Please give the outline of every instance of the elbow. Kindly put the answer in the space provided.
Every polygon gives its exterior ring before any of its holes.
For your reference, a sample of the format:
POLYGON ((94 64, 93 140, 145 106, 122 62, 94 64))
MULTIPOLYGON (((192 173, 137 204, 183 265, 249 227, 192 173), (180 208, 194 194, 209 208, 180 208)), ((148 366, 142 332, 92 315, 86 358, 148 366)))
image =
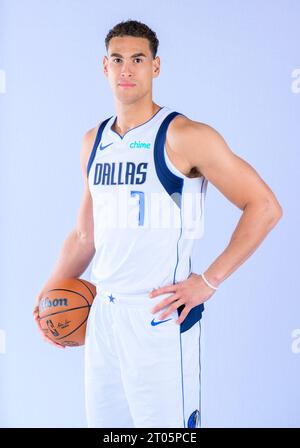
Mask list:
POLYGON ((280 203, 276 200, 276 201, 272 206, 272 212, 273 218, 276 222, 280 220, 282 218, 283 214, 283 209, 280 203))
POLYGON ((87 245, 94 246, 94 240, 90 232, 88 232, 81 230, 76 229, 75 232, 77 239, 81 244, 87 245))
POLYGON ((283 210, 279 202, 275 199, 275 201, 272 197, 271 200, 268 196, 268 198, 254 202, 254 204, 252 201, 252 204, 256 209, 257 216, 262 218, 263 215, 268 222, 271 229, 272 228, 273 228, 283 216, 283 210))
POLYGON ((281 206, 279 204, 279 207, 277 213, 277 218, 278 222, 280 218, 281 219, 283 216, 283 210, 281 206))
POLYGON ((269 204, 269 208, 268 206, 269 211, 270 221, 271 227, 274 227, 282 217, 283 215, 283 210, 280 204, 279 204, 277 200, 275 203, 269 204))

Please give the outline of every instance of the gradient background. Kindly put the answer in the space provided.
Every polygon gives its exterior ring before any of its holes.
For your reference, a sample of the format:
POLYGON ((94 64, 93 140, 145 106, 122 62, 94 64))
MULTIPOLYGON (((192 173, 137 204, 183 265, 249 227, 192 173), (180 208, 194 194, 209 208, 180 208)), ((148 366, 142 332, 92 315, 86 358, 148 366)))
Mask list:
MULTIPOLYGON (((58 0, 34 1, 0 0, 0 73, 1 215, 0 404, 0 427, 85 427, 83 368, 83 347, 58 350, 41 339, 32 316, 35 297, 51 272, 65 238, 74 226, 83 189, 83 181, 79 160, 82 138, 86 131, 115 112, 110 88, 102 70, 102 59, 105 52, 104 39, 108 31, 121 20, 133 19, 145 22, 156 32, 160 41, 161 75, 153 81, 153 99, 160 105, 168 105, 195 120, 209 124, 221 133, 232 150, 251 164, 274 192, 283 208, 284 216, 254 254, 223 283, 206 306, 202 322, 202 427, 300 427, 300 373, 299 232, 300 52, 300 2, 289 0, 152 1, 145 4, 132 0, 108 2, 92 0, 58 0)), ((241 215, 240 211, 209 182, 206 200, 205 235, 193 260, 194 272, 204 271, 225 248, 241 215)), ((81 276, 89 280, 90 268, 81 276)))

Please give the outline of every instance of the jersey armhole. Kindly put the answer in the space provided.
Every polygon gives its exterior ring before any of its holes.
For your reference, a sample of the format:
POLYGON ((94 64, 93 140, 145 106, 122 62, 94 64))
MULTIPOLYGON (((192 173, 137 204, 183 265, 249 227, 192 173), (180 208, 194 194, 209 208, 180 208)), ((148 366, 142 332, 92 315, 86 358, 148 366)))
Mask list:
MULTIPOLYGON (((197 181, 202 180, 207 181, 207 180, 204 175, 203 175, 196 177, 189 177, 184 174, 177 168, 175 166, 171 161, 167 153, 165 141, 164 143, 163 154, 166 165, 170 172, 180 178, 189 182, 197 181)), ((178 113, 178 115, 181 115, 186 117, 187 116, 181 113, 178 113)))

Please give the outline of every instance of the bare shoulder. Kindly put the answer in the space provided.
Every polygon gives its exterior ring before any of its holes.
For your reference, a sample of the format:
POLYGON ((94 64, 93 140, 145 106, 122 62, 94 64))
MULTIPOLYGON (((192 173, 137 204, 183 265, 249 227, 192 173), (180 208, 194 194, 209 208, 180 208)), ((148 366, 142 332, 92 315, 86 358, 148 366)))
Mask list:
POLYGON ((204 123, 195 121, 190 119, 186 116, 182 115, 178 115, 170 122, 166 137, 166 148, 168 156, 178 169, 189 177, 200 177, 203 175, 199 169, 199 166, 195 166, 193 155, 194 148, 198 148, 205 144, 205 139, 210 138, 208 134, 216 132, 212 127, 204 123))
POLYGON ((205 176, 204 169, 201 165, 214 162, 214 158, 220 157, 222 153, 232 153, 220 132, 210 125, 202 122, 192 120, 183 115, 177 115, 170 123, 166 139, 166 148, 172 157, 184 161, 185 166, 189 167, 191 175, 190 177, 205 176))
POLYGON ((195 121, 183 115, 177 115, 171 122, 169 126, 170 130, 170 143, 174 146, 174 150, 180 150, 176 141, 182 143, 182 140, 188 139, 189 142, 195 139, 199 142, 199 138, 202 140, 221 137, 220 133, 214 128, 208 124, 203 122, 195 121))

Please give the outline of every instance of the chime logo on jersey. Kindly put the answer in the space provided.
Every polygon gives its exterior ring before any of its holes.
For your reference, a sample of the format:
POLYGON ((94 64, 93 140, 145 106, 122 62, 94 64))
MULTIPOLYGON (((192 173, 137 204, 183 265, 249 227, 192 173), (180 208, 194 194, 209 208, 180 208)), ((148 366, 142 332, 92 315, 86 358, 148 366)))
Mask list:
POLYGON ((139 142, 136 141, 129 143, 129 148, 136 149, 150 149, 150 147, 151 143, 147 143, 138 141, 139 142))
POLYGON ((138 184, 142 184, 146 181, 147 169, 148 163, 143 162, 138 164, 131 162, 114 162, 110 163, 96 163, 95 167, 94 176, 94 185, 114 185, 131 184, 129 185, 138 184))

